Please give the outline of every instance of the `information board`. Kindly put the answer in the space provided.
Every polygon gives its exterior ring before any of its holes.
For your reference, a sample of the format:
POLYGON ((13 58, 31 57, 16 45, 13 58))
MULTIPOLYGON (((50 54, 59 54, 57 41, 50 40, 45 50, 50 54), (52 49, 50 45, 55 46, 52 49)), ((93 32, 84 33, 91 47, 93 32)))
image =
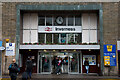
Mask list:
POLYGON ((6 54, 4 55, 9 56, 14 56, 15 54, 15 43, 6 43, 6 54))
POLYGON ((104 65, 107 66, 116 66, 116 45, 108 44, 106 45, 104 45, 104 65))
POLYGON ((88 58, 89 62, 89 65, 96 65, 96 55, 83 55, 83 66, 84 64, 85 58, 88 58))

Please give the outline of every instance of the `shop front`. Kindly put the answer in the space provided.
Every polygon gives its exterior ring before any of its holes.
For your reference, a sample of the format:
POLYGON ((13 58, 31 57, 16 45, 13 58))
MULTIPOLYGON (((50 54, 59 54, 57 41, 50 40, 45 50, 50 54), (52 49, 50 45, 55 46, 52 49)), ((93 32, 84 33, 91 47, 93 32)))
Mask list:
POLYGON ((33 66, 34 70, 33 68, 33 73, 44 74, 56 74, 57 70, 56 61, 56 59, 60 59, 61 61, 61 73, 64 74, 77 74, 86 73, 86 72, 84 64, 85 58, 88 58, 89 60, 90 70, 89 68, 89 73, 99 73, 100 69, 100 54, 99 50, 74 50, 76 49, 70 50, 60 50, 56 49, 52 50, 38 50, 27 49, 23 50, 20 50, 21 59, 20 60, 22 73, 25 69, 25 63, 28 57, 32 57, 33 66))

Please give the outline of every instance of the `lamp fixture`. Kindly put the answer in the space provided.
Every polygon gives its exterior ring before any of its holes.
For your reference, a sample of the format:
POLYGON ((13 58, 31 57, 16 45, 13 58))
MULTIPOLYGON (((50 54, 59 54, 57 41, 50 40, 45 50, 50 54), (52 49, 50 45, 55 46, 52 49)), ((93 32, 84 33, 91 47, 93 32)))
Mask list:
POLYGON ((75 51, 77 50, 72 50, 75 51))
POLYGON ((66 51, 68 50, 63 50, 66 51))
POLYGON ((6 39, 6 42, 9 42, 9 39, 6 39))
POLYGON ((52 50, 55 52, 57 50, 52 50))
POLYGON ((47 50, 44 50, 45 53, 47 50))

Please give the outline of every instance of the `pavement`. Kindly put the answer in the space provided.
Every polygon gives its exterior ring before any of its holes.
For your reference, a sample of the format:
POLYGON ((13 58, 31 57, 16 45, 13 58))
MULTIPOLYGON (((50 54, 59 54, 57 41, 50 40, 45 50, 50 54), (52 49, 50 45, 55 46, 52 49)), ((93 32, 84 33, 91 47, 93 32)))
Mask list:
MULTIPOLYGON (((62 74, 58 75, 54 74, 32 74, 32 79, 30 80, 120 80, 120 77, 116 76, 100 76, 96 74, 97 75, 93 74, 62 74)), ((7 75, 3 75, 5 76, 0 77, 0 80, 10 80, 10 77, 7 75)), ((17 80, 22 80, 22 78, 21 73, 19 76, 18 74, 17 80)))

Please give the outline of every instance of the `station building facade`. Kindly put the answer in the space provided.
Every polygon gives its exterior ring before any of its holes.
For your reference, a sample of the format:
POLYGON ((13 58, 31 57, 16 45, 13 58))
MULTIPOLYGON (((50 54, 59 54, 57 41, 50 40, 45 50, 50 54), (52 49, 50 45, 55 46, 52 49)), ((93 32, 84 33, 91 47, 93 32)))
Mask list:
POLYGON ((83 74, 87 71, 85 71, 84 62, 85 58, 89 58, 89 64, 90 66, 89 73, 94 73, 106 75, 118 75, 118 53, 116 53, 117 57, 117 66, 107 67, 104 66, 103 45, 106 44, 113 44, 117 45, 117 43, 119 36, 118 34, 119 30, 119 2, 92 2, 94 3, 86 2, 52 2, 1 2, 2 18, 1 17, 2 23, 1 33, 2 37, 1 39, 3 42, 3 47, 6 44, 5 39, 9 38, 9 43, 15 43, 15 56, 5 56, 6 51, 2 51, 2 62, 3 60, 2 66, 6 66, 2 68, 3 75, 4 74, 8 73, 8 65, 12 62, 12 58, 16 58, 16 60, 20 67, 22 73, 25 69, 25 63, 28 57, 32 57, 33 65, 33 73, 44 74, 51 74, 55 72, 55 66, 54 61, 56 57, 57 57, 61 58, 64 62, 65 59, 66 63, 65 64, 63 63, 61 67, 62 73, 71 74, 83 74), (47 61, 47 67, 45 67, 46 63, 47 61))

